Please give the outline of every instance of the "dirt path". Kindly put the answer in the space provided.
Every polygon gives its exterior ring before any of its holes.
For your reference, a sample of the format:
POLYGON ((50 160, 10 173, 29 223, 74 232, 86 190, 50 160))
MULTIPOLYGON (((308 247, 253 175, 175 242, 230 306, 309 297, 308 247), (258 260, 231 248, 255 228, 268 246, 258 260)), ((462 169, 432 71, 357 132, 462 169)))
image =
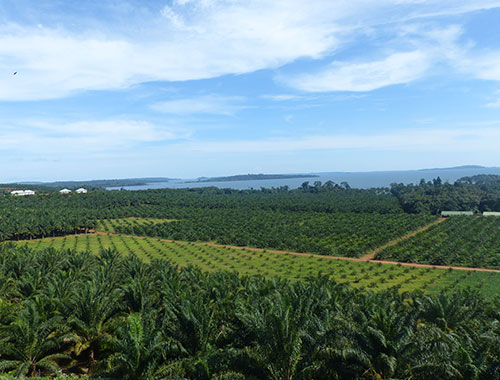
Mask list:
MULTIPOLYGON (((325 259, 351 261, 352 262, 363 262, 380 263, 384 265, 396 265, 420 268, 452 269, 455 270, 470 271, 487 272, 500 273, 500 269, 480 268, 456 266, 423 264, 382 260, 366 259, 366 255, 360 258, 356 258, 335 256, 322 255, 270 249, 225 245, 210 242, 206 243, 201 243, 197 242, 196 244, 214 247, 260 252, 268 252, 276 254, 291 255, 307 257, 312 257, 325 259)), ((409 234, 404 237, 386 244, 382 247, 395 244, 400 241, 408 238, 426 230, 436 224, 443 222, 446 218, 441 218, 436 221, 409 234)), ((139 239, 146 239, 146 238, 158 240, 166 242, 175 242, 181 244, 190 244, 190 242, 176 240, 130 235, 120 235, 124 237, 139 239)), ((100 231, 93 231, 94 234, 105 235, 118 235, 120 234, 100 231)))
POLYGON ((445 218, 440 218, 435 221, 412 232, 399 238, 393 240, 371 251, 360 257, 361 261, 371 261, 375 259, 376 255, 387 247, 395 245, 416 235, 427 230, 433 226, 443 222, 447 219, 445 218))
MULTIPOLYGON (((500 269, 481 268, 443 265, 439 265, 423 264, 382 260, 367 259, 368 254, 360 258, 356 258, 335 256, 322 255, 270 249, 263 249, 259 248, 225 245, 214 243, 201 243, 197 242, 196 244, 215 247, 260 252, 268 252, 276 254, 291 255, 307 257, 312 257, 325 259, 351 261, 352 262, 363 262, 380 263, 386 265, 396 265, 420 268, 453 269, 454 270, 470 271, 487 272, 500 273, 500 269)), ((415 235, 427 229, 436 224, 441 223, 444 219, 438 219, 437 221, 401 238, 386 244, 382 247, 395 244, 400 241, 415 235)), ((122 234, 121 236, 128 238, 141 239, 153 239, 168 242, 175 242, 181 244, 190 244, 190 242, 166 239, 122 234)), ((93 230, 89 231, 89 235, 111 235, 118 236, 119 234, 93 230)), ((36 243, 36 239, 31 241, 26 241, 26 243, 31 244, 36 243)), ((82 236, 82 234, 78 234, 76 235, 66 235, 69 236, 82 236)), ((383 247, 376 249, 379 250, 383 247)))

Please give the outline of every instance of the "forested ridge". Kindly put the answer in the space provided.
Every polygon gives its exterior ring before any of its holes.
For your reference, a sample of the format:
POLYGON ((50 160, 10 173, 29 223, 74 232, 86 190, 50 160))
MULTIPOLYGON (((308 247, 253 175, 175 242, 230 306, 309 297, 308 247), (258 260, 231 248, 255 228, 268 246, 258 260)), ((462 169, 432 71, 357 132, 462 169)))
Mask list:
POLYGON ((37 376, 72 373, 106 379, 232 379, 329 379, 420 379, 424 380, 479 379, 500 379, 500 304, 498 299, 487 299, 472 291, 426 295, 419 293, 398 294, 395 290, 376 293, 358 291, 336 284, 324 277, 311 278, 305 281, 291 282, 276 278, 267 280, 259 276, 247 277, 228 272, 204 273, 190 266, 181 270, 164 260, 146 264, 132 257, 124 257, 110 251, 103 251, 100 256, 65 251, 45 250, 34 251, 5 244, 0 247, 0 371, 15 376, 37 376))

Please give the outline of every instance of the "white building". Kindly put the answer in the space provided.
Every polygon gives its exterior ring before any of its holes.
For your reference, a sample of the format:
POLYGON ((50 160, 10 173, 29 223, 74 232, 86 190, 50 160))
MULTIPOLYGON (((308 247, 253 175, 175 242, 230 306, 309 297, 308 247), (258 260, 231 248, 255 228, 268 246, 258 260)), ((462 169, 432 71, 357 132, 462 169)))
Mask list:
POLYGON ((88 192, 87 189, 82 188, 78 188, 80 189, 75 190, 75 193, 84 194, 88 192))
POLYGON ((32 190, 13 190, 15 191, 11 191, 11 195, 16 196, 34 195, 35 195, 35 192, 32 190))
POLYGON ((483 216, 491 216, 500 217, 500 212, 483 212, 483 216))
POLYGON ((63 189, 59 191, 61 194, 67 194, 71 193, 71 190, 70 190, 66 188, 63 189))

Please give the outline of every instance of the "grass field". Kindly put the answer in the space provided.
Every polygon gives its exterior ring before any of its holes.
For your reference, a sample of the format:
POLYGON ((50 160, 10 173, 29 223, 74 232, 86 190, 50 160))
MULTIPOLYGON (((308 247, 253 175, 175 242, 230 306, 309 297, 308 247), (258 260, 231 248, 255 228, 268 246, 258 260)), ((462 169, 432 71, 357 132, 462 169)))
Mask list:
POLYGON ((376 258, 382 260, 391 260, 438 265, 454 265, 471 267, 500 268, 500 218, 492 217, 458 216, 449 218, 438 225, 433 226, 427 230, 398 244, 388 247, 377 254, 376 258))
POLYGON ((463 271, 432 268, 416 268, 394 265, 365 262, 355 262, 318 257, 281 254, 260 250, 238 249, 209 246, 197 243, 169 242, 153 238, 138 238, 115 235, 106 235, 86 234, 35 240, 28 242, 19 242, 19 244, 27 244, 33 248, 52 247, 97 253, 104 248, 112 248, 126 255, 134 255, 147 262, 155 258, 167 259, 180 266, 195 265, 207 271, 224 270, 236 271, 243 274, 260 274, 268 277, 279 276, 290 279, 298 280, 317 275, 319 273, 330 276, 336 282, 348 284, 353 287, 379 290, 396 287, 401 291, 419 290, 433 292, 443 289, 454 289, 470 287, 479 289, 483 293, 489 295, 497 294, 500 287, 500 274, 494 273, 463 271))

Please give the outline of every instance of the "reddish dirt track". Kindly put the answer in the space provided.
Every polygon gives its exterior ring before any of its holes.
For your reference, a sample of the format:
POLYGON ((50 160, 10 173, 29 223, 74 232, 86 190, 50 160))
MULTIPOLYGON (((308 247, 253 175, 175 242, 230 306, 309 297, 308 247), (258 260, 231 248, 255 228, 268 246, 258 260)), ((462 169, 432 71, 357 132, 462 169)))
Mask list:
MULTIPOLYGON (((325 259, 340 260, 356 262, 363 262, 378 263, 386 265, 397 265, 420 268, 427 268, 448 269, 468 271, 474 271, 500 273, 500 269, 481 268, 454 266, 450 266, 423 264, 382 260, 367 259, 368 254, 360 258, 356 258, 335 256, 322 255, 305 253, 288 251, 277 250, 248 247, 225 245, 210 242, 208 243, 196 243, 203 245, 223 248, 227 248, 260 252, 268 252, 278 254, 291 255, 307 257, 312 257, 325 259)), ((408 235, 395 241, 393 244, 412 236, 429 228, 433 225, 442 222, 443 218, 408 235)), ((92 230, 88 232, 92 235, 118 235, 120 234, 101 231, 96 231, 92 230)), ((189 244, 189 242, 175 240, 151 238, 162 241, 169 242, 174 242, 182 244, 189 244)), ((149 237, 130 235, 120 235, 124 237, 139 239, 145 239, 149 237)), ((82 234, 76 235, 67 235, 70 236, 82 236, 82 234)), ((390 242, 383 246, 393 245, 390 242)), ((26 241, 29 243, 33 243, 36 241, 26 241)))
POLYGON ((369 252, 361 257, 362 261, 370 261, 374 260, 377 254, 386 248, 397 244, 422 232, 426 231, 433 226, 443 222, 447 219, 445 218, 440 218, 435 221, 412 232, 406 235, 399 238, 393 240, 369 252))

